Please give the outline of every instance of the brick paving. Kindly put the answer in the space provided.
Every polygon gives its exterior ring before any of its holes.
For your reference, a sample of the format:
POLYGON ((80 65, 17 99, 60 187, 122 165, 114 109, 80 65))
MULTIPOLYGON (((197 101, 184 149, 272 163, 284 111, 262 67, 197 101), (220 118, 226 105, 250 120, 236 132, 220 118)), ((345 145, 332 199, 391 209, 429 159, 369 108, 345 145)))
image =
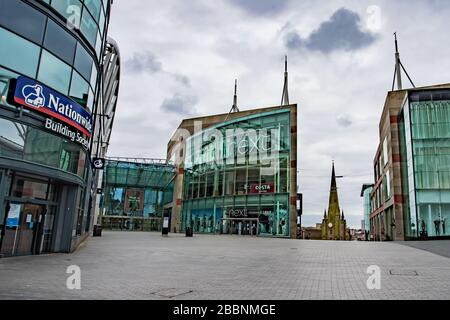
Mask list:
POLYGON ((397 243, 307 241, 297 240, 224 236, 195 235, 191 239, 179 234, 172 234, 165 239, 158 233, 104 232, 102 237, 92 238, 75 253, 7 258, 0 259, 0 299, 193 299, 197 300, 218 299, 261 299, 266 300, 289 299, 448 299, 450 295, 450 258, 397 243), (66 286, 67 277, 66 270, 69 265, 78 265, 81 269, 81 290, 69 290, 66 286), (366 283, 368 278, 367 267, 375 264, 381 268, 381 290, 367 290, 366 283))

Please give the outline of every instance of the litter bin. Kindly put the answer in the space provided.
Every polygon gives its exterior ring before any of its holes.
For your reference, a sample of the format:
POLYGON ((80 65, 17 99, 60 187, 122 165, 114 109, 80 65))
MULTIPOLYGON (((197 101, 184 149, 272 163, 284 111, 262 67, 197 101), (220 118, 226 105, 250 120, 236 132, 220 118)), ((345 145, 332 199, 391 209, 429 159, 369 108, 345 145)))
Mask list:
POLYGON ((100 225, 94 225, 93 234, 94 237, 100 237, 102 232, 102 226, 100 225))
POLYGON ((193 236, 193 232, 191 227, 186 227, 186 237, 191 237, 193 236))

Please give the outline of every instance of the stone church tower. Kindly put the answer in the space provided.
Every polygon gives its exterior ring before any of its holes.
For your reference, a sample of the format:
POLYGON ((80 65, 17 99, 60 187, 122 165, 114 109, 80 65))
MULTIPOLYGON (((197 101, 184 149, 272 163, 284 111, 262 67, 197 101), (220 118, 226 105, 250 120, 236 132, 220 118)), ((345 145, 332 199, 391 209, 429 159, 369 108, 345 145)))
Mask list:
POLYGON ((346 222, 344 216, 344 212, 340 210, 337 190, 335 170, 333 161, 332 169, 332 173, 330 193, 329 202, 328 212, 325 210, 324 218, 322 222, 322 240, 346 240, 346 222))

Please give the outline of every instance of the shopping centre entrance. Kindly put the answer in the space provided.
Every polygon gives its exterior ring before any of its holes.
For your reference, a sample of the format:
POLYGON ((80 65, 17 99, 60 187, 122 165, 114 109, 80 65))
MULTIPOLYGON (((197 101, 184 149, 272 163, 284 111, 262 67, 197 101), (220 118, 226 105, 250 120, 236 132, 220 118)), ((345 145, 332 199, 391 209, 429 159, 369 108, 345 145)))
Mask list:
POLYGON ((38 254, 51 251, 51 244, 54 231, 53 229, 57 207, 57 203, 55 199, 57 192, 57 186, 51 183, 47 180, 42 180, 35 176, 14 174, 9 192, 4 201, 2 211, 4 210, 4 220, 1 221, 2 229, 0 240, 0 254, 4 256, 9 256, 38 254))
POLYGON ((226 234, 242 235, 257 236, 259 232, 258 227, 258 218, 250 219, 235 219, 231 218, 229 219, 223 219, 223 223, 224 227, 223 233, 226 234))

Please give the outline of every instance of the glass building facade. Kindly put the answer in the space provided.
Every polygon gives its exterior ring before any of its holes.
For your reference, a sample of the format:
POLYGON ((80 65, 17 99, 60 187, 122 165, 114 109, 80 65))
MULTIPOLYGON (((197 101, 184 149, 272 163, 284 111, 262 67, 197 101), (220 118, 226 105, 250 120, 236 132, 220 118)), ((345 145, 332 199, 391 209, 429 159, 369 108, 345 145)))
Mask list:
MULTIPOLYGON (((198 132, 186 139, 186 152, 184 160, 184 177, 182 184, 181 232, 190 227, 194 232, 201 233, 251 235, 283 237, 291 236, 291 223, 296 221, 296 214, 291 205, 291 190, 296 190, 296 184, 292 185, 291 174, 297 170, 291 168, 292 152, 296 153, 296 148, 291 139, 291 132, 292 119, 291 108, 279 108, 271 111, 262 110, 257 113, 218 123, 198 132)), ((295 209, 295 195, 293 204, 295 209)))
POLYGON ((402 175, 405 203, 405 230, 407 238, 422 238, 450 236, 450 119, 450 90, 434 90, 414 91, 409 93, 408 99, 402 110, 400 125, 402 145, 401 149, 402 157, 402 175))
POLYGON ((4 256, 48 252, 71 252, 88 235, 92 225, 92 209, 95 202, 96 174, 91 165, 92 145, 100 134, 99 126, 103 95, 102 81, 104 81, 102 67, 107 41, 107 33, 111 1, 107 0, 0 0, 0 225, 1 231, 0 252, 4 256), (28 94, 26 104, 17 102, 17 95, 20 90, 25 95, 26 86, 19 87, 24 80, 34 82, 32 95, 38 97, 34 102, 62 101, 79 106, 78 112, 92 119, 93 125, 87 134, 74 125, 72 121, 43 112, 44 105, 33 108, 29 107, 28 94))
POLYGON ((118 160, 108 159, 105 167, 103 179, 103 197, 101 206, 102 216, 102 228, 116 230, 147 231, 157 231, 161 230, 161 223, 164 210, 164 205, 172 201, 173 193, 173 182, 175 175, 175 170, 173 166, 162 161, 158 161, 150 159, 133 160, 118 160))

